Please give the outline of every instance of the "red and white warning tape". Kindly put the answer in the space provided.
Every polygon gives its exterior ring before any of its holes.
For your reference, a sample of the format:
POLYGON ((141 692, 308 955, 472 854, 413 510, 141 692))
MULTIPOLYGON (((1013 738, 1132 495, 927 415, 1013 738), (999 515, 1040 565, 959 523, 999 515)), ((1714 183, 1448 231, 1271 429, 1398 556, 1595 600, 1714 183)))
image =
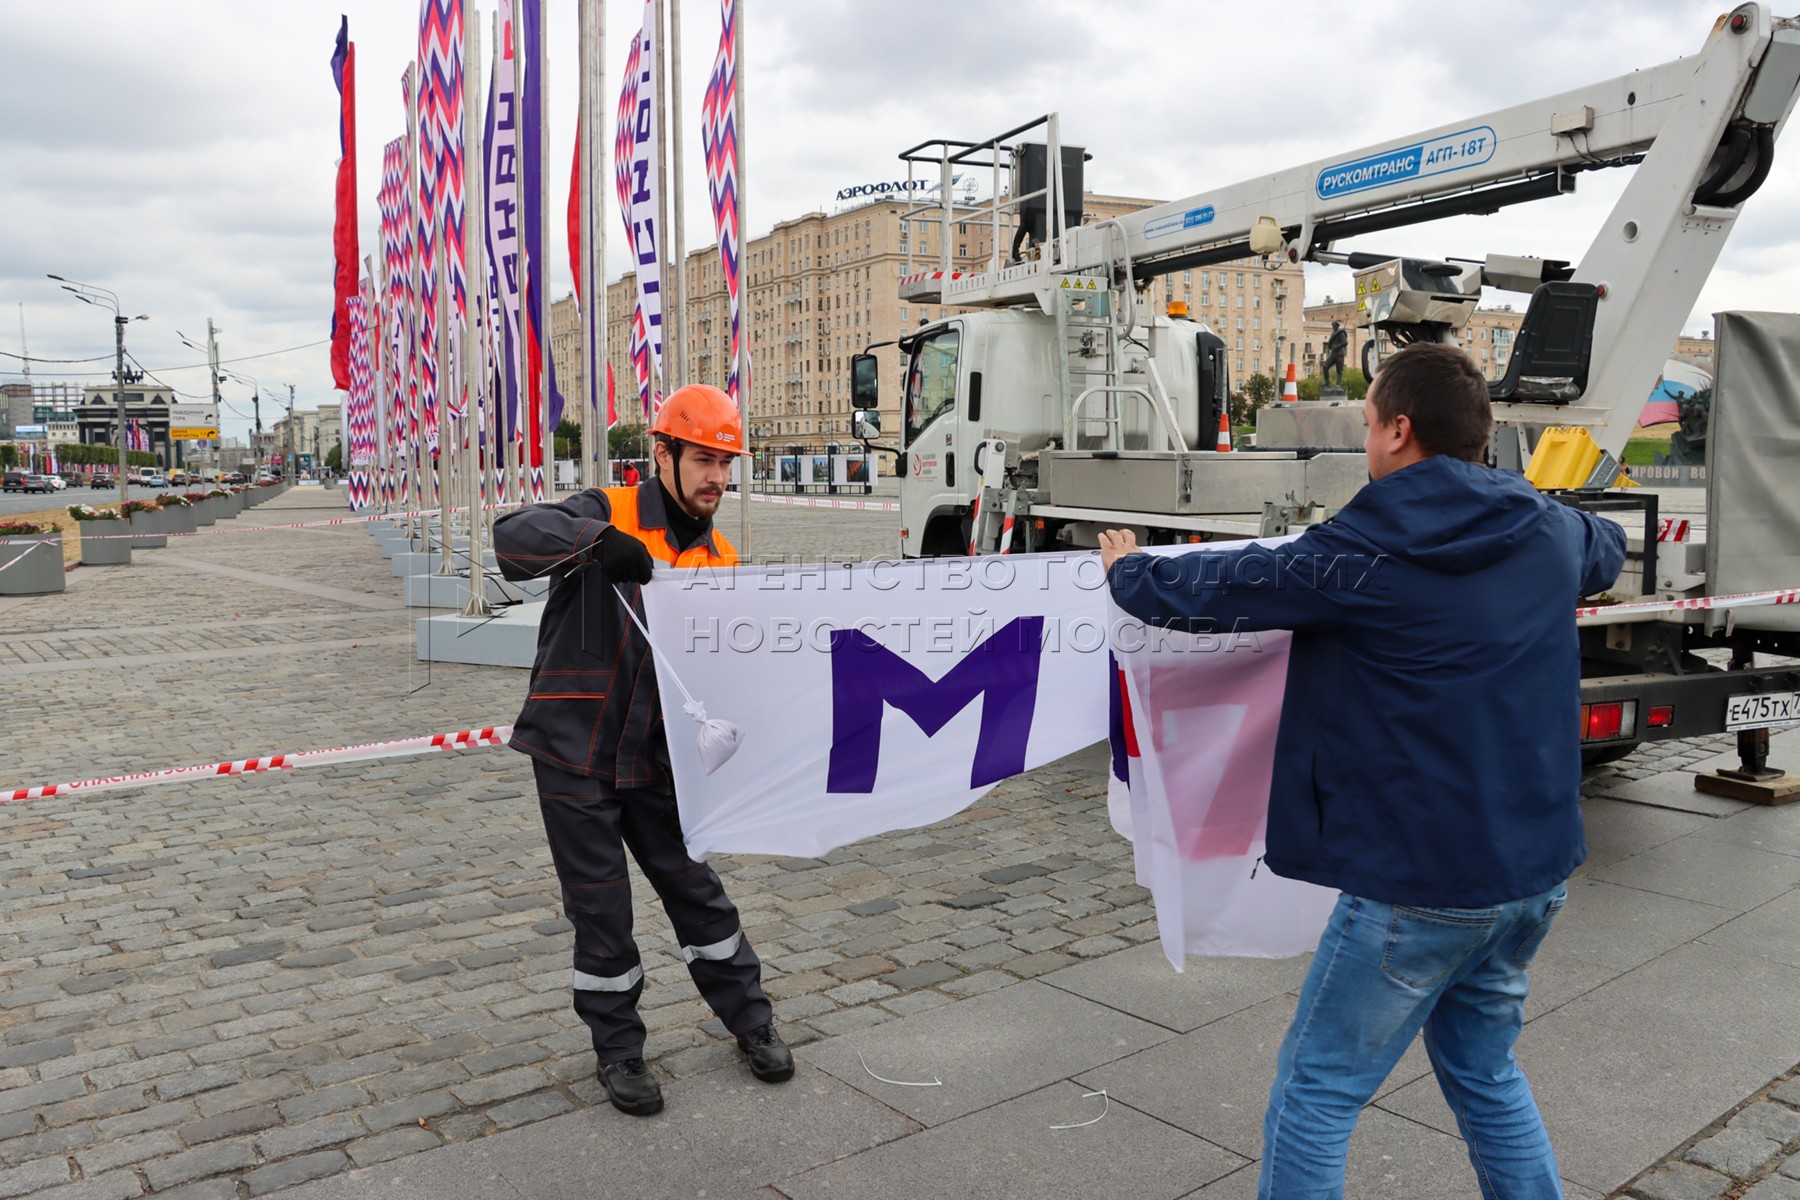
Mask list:
POLYGON ((1577 624, 1595 625, 1655 619, 1659 614, 1716 609, 1730 609, 1791 604, 1800 604, 1800 589, 1782 589, 1767 591, 1670 600, 1645 601, 1626 604, 1576 608, 1577 624))
POLYGON ((0 573, 22 560, 37 549, 38 545, 49 544, 60 546, 62 539, 61 534, 53 536, 45 537, 22 552, 4 563, 0 563, 0 573))
POLYGON ((505 745, 511 738, 513 727, 508 725, 355 745, 331 749, 305 751, 87 780, 77 782, 0 790, 0 804, 18 802, 73 793, 120 789, 247 774, 505 745))

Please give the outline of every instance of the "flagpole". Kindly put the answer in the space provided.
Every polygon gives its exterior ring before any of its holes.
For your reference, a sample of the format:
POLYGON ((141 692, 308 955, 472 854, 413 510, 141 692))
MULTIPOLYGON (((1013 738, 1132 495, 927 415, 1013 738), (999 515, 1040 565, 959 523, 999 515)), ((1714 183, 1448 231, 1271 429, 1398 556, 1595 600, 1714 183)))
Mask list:
MULTIPOLYGON (((656 158, 658 210, 653 217, 663 231, 669 231, 668 210, 670 195, 667 106, 666 0, 653 0, 654 35, 652 73, 653 99, 656 142, 650 147, 656 158)), ((660 315, 658 328, 651 331, 653 366, 660 366, 660 394, 665 397, 678 386, 673 365, 678 338, 672 324, 671 276, 668 238, 657 237, 657 271, 660 315), (660 365, 655 362, 654 345, 659 339, 661 343, 660 365)))
POLYGON ((602 486, 595 469, 596 443, 603 446, 606 430, 604 412, 595 402, 594 342, 591 316, 594 302, 592 259, 593 211, 592 177, 593 147, 598 134, 593 118, 597 35, 595 26, 604 27, 604 16, 593 2, 578 4, 578 59, 579 88, 577 134, 581 156, 580 168, 576 173, 577 230, 579 258, 577 269, 578 315, 580 323, 580 348, 583 440, 579 476, 583 488, 602 486))
MULTIPOLYGON (((493 389, 493 427, 496 443, 492 452, 498 478, 496 502, 502 505, 512 503, 517 480, 517 457, 515 450, 519 429, 517 414, 507 414, 504 374, 511 363, 505 361, 505 301, 497 294, 489 299, 490 337, 494 358, 483 380, 493 389), (492 376, 499 372, 498 387, 492 376), (497 317, 492 309, 497 305, 499 309, 497 317)), ((492 40, 490 78, 498 87, 501 77, 499 69, 510 28, 502 25, 498 8, 490 17, 492 40)), ((517 127, 516 72, 517 60, 515 51, 515 75, 512 82, 514 101, 511 105, 517 127)), ((500 96, 491 94, 487 102, 498 111, 500 96)), ((483 223, 487 227, 489 215, 484 212, 483 223)), ((487 152, 493 148, 484 148, 484 173, 487 152)))
POLYGON ((490 617, 493 611, 485 598, 485 525, 488 515, 483 503, 487 489, 487 463, 482 455, 486 439, 483 322, 478 315, 486 308, 485 237, 477 237, 477 226, 485 227, 485 157, 482 133, 477 117, 481 85, 479 63, 480 41, 479 20, 464 19, 463 117, 465 308, 459 386, 466 386, 464 432, 468 445, 462 450, 467 461, 469 512, 468 527, 470 596, 461 613, 466 617, 490 617), (477 151, 470 154, 471 139, 477 151))
MULTIPOLYGON (((681 0, 667 0, 669 20, 665 40, 669 78, 668 102, 671 121, 665 128, 668 141, 668 157, 672 179, 670 227, 672 231, 671 255, 673 286, 669 294, 674 316, 672 327, 675 335, 673 348, 665 344, 665 356, 673 360, 673 370, 665 373, 676 388, 688 382, 688 342, 684 180, 681 48, 681 0)), ((665 331, 670 329, 669 310, 665 308, 665 331)))
POLYGON ((549 240, 548 164, 550 159, 549 78, 548 40, 543 31, 544 9, 540 8, 533 32, 538 79, 530 85, 538 90, 539 142, 537 159, 539 212, 539 248, 545 261, 531 263, 531 271, 536 278, 541 307, 532 331, 539 346, 540 367, 537 383, 539 415, 540 456, 545 477, 544 492, 547 501, 555 502, 557 494, 554 430, 550 420, 551 339, 549 335, 550 309, 548 252, 549 240))
MULTIPOLYGON (((448 258, 449 250, 447 236, 437 237, 437 249, 433 270, 437 283, 436 296, 437 335, 435 350, 437 387, 434 399, 438 436, 437 492, 440 518, 441 556, 436 575, 447 576, 455 574, 452 556, 453 533, 452 514, 454 507, 453 476, 451 471, 454 443, 450 425, 447 397, 451 383, 449 367, 450 317, 453 311, 449 294, 448 258)), ((448 234, 447 222, 442 234, 448 234)))
MULTIPOLYGON (((746 447, 754 450, 749 437, 753 409, 752 360, 749 343, 753 322, 749 320, 750 298, 745 287, 750 274, 744 269, 748 261, 749 229, 747 222, 747 167, 745 113, 745 86, 744 29, 746 0, 734 0, 733 10, 734 124, 736 147, 736 186, 737 246, 739 267, 740 327, 735 364, 739 381, 738 398, 746 447)), ((750 498, 754 483, 755 458, 752 452, 740 488, 740 554, 747 559, 751 553, 750 498)))

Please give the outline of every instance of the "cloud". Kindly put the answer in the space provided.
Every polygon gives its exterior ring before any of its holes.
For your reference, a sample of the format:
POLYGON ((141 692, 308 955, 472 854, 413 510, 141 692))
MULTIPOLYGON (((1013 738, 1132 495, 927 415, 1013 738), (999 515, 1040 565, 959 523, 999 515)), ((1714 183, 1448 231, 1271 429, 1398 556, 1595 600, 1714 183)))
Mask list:
MULTIPOLYGON (((767 0, 747 6, 747 209, 750 233, 833 204, 838 187, 901 174, 898 151, 930 137, 984 138, 1050 110, 1061 113, 1063 139, 1089 149, 1088 185, 1098 192, 1179 199, 1699 51, 1717 14, 1716 0, 1437 6, 1424 20, 1416 3, 1376 0, 1353 7, 1313 0, 1268 8, 1161 0, 1044 0, 1038 4, 923 0, 895 8, 853 0, 767 0)), ((417 48, 416 2, 351 0, 329 7, 204 0, 90 0, 80 5, 8 4, 9 68, 0 78, 7 170, 0 177, 0 300, 24 305, 32 352, 51 358, 111 353, 110 317, 78 303, 42 276, 49 271, 115 289, 129 310, 153 317, 128 331, 133 354, 183 390, 206 391, 206 372, 174 334, 201 335, 212 316, 227 359, 317 342, 328 333, 337 107, 328 65, 341 11, 356 45, 362 252, 374 254, 381 145, 405 129, 399 75, 417 48)), ((1508 252, 1579 258, 1599 230, 1628 173, 1585 175, 1575 197, 1360 239, 1358 248, 1433 255, 1508 252)), ((1788 150, 1744 214, 1695 307, 1694 327, 1717 307, 1789 307, 1800 286, 1800 184, 1788 150)), ((561 236, 577 86, 575 0, 549 0, 551 295, 571 287, 561 236)), ((717 6, 688 0, 683 15, 688 244, 712 241, 697 118, 717 36, 717 6)), ((334 398, 324 345, 238 365, 267 386, 295 382, 301 408, 334 398)), ((639 5, 609 4, 607 115, 639 5)), ((1348 271, 1309 267, 1309 298, 1348 291, 1348 271)), ((609 216, 609 274, 625 267, 616 213, 609 216)))

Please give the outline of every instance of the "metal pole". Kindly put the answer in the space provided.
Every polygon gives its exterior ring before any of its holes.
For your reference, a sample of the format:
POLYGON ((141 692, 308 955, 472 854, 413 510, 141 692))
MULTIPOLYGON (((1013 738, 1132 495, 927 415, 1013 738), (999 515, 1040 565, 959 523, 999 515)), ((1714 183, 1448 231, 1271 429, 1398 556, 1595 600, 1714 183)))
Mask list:
POLYGON ((438 384, 435 399, 438 435, 438 497, 441 543, 441 560, 435 575, 454 575, 452 556, 454 494, 450 472, 452 439, 446 398, 450 383, 448 354, 450 338, 447 257, 448 251, 447 238, 441 236, 438 241, 439 251, 434 267, 437 277, 437 330, 436 359, 438 384))
POLYGON ((485 240, 476 236, 476 227, 485 222, 485 169, 468 170, 470 157, 480 158, 481 137, 472 139, 478 153, 468 155, 468 130, 481 128, 476 124, 481 84, 478 67, 480 42, 478 21, 465 21, 464 123, 465 139, 465 217, 463 230, 466 294, 461 380, 467 387, 464 429, 468 439, 467 455, 470 477, 468 530, 470 595, 462 615, 477 618, 493 614, 485 598, 484 525, 487 515, 482 503, 487 489, 488 465, 483 456, 484 441, 492 452, 491 438, 486 438, 485 401, 485 354, 481 332, 486 323, 476 315, 486 310, 485 240))
MULTIPOLYGON (((211 380, 211 393, 216 419, 221 402, 219 366, 219 357, 216 339, 217 330, 212 319, 208 317, 207 326, 207 334, 209 361, 209 376, 211 380)), ((219 446, 214 452, 215 482, 222 486, 222 444, 223 440, 221 427, 217 439, 219 446)))
POLYGON ((295 419, 294 407, 296 386, 290 383, 289 388, 290 395, 287 410, 287 424, 285 466, 284 474, 288 483, 293 484, 296 480, 296 467, 295 460, 296 452, 295 419))
MULTIPOLYGON (((547 501, 555 502, 557 493, 554 429, 550 420, 550 392, 551 350, 548 326, 550 318, 549 263, 532 262, 530 269, 536 279, 542 303, 541 322, 545 327, 533 331, 542 342, 537 387, 539 410, 538 424, 547 501)), ((540 239, 547 260, 550 228, 549 181, 550 136, 549 131, 549 74, 548 43, 540 19, 534 26, 533 35, 536 42, 534 62, 538 65, 538 78, 528 85, 538 89, 539 132, 538 165, 540 239)))
MULTIPOLYGON (((654 118, 658 141, 655 147, 659 209, 653 217, 665 234, 669 231, 668 213, 670 186, 666 140, 668 136, 667 105, 666 0, 654 0, 655 40, 653 62, 654 118)), ((677 370, 674 360, 678 347, 673 318, 677 306, 671 301, 670 243, 668 237, 659 237, 657 272, 661 309, 660 328, 651 331, 652 341, 661 341, 660 382, 661 395, 665 398, 676 386, 677 370)))
MULTIPOLYGON (((740 333, 735 366, 738 372, 740 415, 747 441, 753 409, 752 358, 749 345, 752 323, 745 315, 749 309, 749 297, 744 288, 749 237, 747 218, 747 167, 745 113, 746 62, 744 56, 744 29, 746 0, 736 0, 734 7, 734 37, 735 91, 734 120, 737 156, 736 197, 740 293, 740 333)), ((748 558, 751 551, 750 495, 753 489, 755 460, 752 455, 744 466, 744 477, 740 485, 740 554, 748 558)))
POLYGON ((124 332, 128 318, 116 312, 115 317, 116 345, 116 399, 118 430, 118 474, 119 498, 122 506, 128 498, 127 423, 125 394, 124 353, 124 332))
POLYGON ((671 257, 673 286, 665 310, 665 330, 673 329, 675 335, 673 347, 666 347, 666 355, 673 363, 673 369, 667 373, 669 390, 682 385, 688 381, 688 325, 685 232, 685 206, 681 50, 681 0, 666 0, 669 20, 665 40, 669 87, 668 98, 670 121, 664 128, 668 144, 668 158, 672 180, 670 228, 672 232, 671 257), (672 326, 667 317, 672 308, 674 319, 672 326))
POLYGON ((260 416, 260 392, 259 388, 253 392, 253 407, 255 422, 255 427, 253 437, 253 465, 252 484, 259 482, 262 461, 260 440, 263 433, 263 428, 260 416))

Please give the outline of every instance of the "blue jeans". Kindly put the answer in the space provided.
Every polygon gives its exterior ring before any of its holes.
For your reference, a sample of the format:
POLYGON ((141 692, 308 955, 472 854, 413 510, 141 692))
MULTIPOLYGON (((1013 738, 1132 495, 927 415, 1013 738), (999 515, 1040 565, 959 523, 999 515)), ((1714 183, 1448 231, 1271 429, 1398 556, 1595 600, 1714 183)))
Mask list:
POLYGON ((1557 1165, 1532 1094, 1512 1052, 1522 1026, 1528 967, 1567 896, 1560 885, 1537 896, 1482 909, 1425 908, 1391 905, 1343 894, 1330 917, 1281 1048, 1265 1121, 1258 1200, 1337 1200, 1343 1196, 1348 1141, 1360 1113, 1421 1029, 1436 1078, 1461 1130, 1485 1200, 1537 1200, 1562 1197, 1557 1165))

